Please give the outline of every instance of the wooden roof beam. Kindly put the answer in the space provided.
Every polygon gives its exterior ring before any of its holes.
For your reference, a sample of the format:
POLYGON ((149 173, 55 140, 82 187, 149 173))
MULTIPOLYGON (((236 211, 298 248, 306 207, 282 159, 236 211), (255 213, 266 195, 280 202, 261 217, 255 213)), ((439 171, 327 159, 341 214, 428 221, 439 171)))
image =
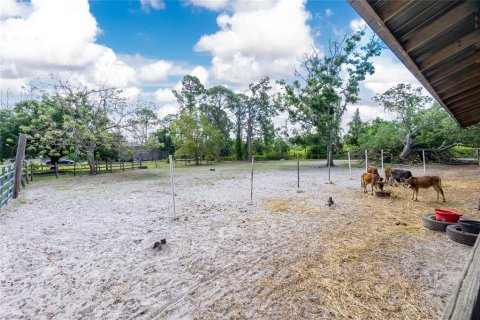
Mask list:
POLYGON ((451 104, 449 108, 452 112, 454 112, 458 111, 459 108, 465 108, 466 105, 467 107, 478 102, 478 98, 475 94, 475 96, 472 96, 467 99, 456 102, 451 104))
POLYGON ((414 35, 404 42, 404 49, 409 53, 414 50, 425 44, 437 36, 474 12, 480 7, 480 3, 477 1, 467 1, 462 4, 449 11, 428 25, 416 31, 414 35))
POLYGON ((454 114, 460 118, 460 119, 469 120, 473 117, 480 117, 480 109, 468 109, 470 110, 465 110, 461 112, 457 113, 454 114))
POLYGON ((439 94, 443 93, 450 89, 450 88, 455 87, 473 78, 479 77, 480 73, 480 68, 476 67, 477 68, 472 68, 469 70, 461 73, 447 80, 446 80, 439 84, 434 86, 434 87, 439 94))
POLYGON ((439 50, 438 50, 427 58, 422 61, 418 63, 418 67, 422 72, 431 67, 445 60, 461 51, 470 46, 475 45, 480 45, 480 29, 472 32, 467 35, 460 38, 454 42, 439 50))
POLYGON ((480 52, 478 52, 473 55, 455 64, 441 70, 434 72, 431 76, 427 77, 431 84, 434 85, 445 78, 463 70, 465 68, 471 67, 475 65, 476 66, 480 65, 480 52))
POLYGON ((480 93, 480 88, 474 88, 468 91, 451 98, 447 99, 444 100, 444 103, 449 104, 456 102, 463 101, 475 95, 480 93))
POLYGON ((383 5, 378 7, 377 11, 379 15, 380 18, 385 22, 386 22, 396 15, 411 3, 414 1, 410 0, 398 0, 396 1, 384 1, 383 5))
POLYGON ((473 88, 479 88, 480 86, 480 77, 477 77, 477 78, 467 83, 460 85, 459 85, 453 90, 445 92, 442 96, 443 99, 446 99, 455 96, 473 88))

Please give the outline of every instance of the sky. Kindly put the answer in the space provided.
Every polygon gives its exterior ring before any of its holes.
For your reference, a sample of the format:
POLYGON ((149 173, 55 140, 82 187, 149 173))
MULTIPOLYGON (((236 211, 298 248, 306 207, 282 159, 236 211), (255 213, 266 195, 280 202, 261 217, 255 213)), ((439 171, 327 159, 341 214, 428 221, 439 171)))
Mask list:
MULTIPOLYGON (((161 117, 179 110, 171 89, 179 89, 182 77, 188 74, 196 75, 205 86, 224 85, 237 92, 242 92, 249 84, 267 76, 274 80, 292 80, 305 52, 315 47, 321 52, 328 44, 328 39, 335 39, 365 24, 346 1, 306 0, 70 0, 34 0, 28 1, 0 0, 0 86, 2 106, 8 96, 10 100, 26 96, 31 87, 52 83, 53 79, 61 79, 75 85, 100 86, 112 86, 122 89, 124 95, 130 99, 141 99, 154 102, 161 117)), ((349 106, 344 118, 344 124, 349 121, 358 106, 363 121, 379 117, 392 118, 372 101, 371 97, 401 82, 421 85, 388 49, 379 57, 375 58, 376 73, 362 82, 361 95, 362 99, 357 105, 349 106)))

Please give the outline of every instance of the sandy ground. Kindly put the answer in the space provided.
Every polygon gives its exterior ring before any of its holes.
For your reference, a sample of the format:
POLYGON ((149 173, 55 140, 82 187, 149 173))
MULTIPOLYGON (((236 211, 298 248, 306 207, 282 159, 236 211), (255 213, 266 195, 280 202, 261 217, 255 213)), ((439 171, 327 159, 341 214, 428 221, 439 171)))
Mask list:
MULTIPOLYGON (((361 193, 359 179, 362 169, 354 169, 350 181, 348 167, 335 167, 332 172, 332 184, 326 183, 327 171, 316 162, 303 162, 301 170, 301 193, 297 193, 296 162, 257 163, 254 181, 254 202, 250 203, 249 164, 225 164, 210 166, 176 167, 177 215, 173 214, 168 169, 138 170, 113 174, 36 181, 23 190, 21 198, 0 211, 1 272, 0 277, 0 317, 6 319, 311 319, 435 319, 440 317, 472 248, 450 241, 445 234, 424 229, 420 223, 420 216, 438 207, 459 211, 472 218, 480 218, 476 208, 480 191, 480 170, 478 166, 430 166, 427 173, 440 175, 447 200, 445 204, 437 202, 434 189, 420 190, 418 203, 410 200, 411 190, 391 187, 392 197, 385 199, 361 193), (168 242, 160 250, 152 250, 153 244, 163 238, 168 242), (325 205, 329 195, 336 203, 331 209, 325 205)), ((423 174, 422 167, 413 167, 414 174, 423 174)))

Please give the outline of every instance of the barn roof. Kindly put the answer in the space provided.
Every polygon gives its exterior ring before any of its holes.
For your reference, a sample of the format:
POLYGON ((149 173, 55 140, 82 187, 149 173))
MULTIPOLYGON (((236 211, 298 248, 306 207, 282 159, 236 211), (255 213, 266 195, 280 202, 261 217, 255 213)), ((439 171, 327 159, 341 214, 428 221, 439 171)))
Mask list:
POLYGON ((430 93, 457 121, 463 128, 480 122, 480 1, 429 1, 407 0, 348 0, 350 4, 430 93))

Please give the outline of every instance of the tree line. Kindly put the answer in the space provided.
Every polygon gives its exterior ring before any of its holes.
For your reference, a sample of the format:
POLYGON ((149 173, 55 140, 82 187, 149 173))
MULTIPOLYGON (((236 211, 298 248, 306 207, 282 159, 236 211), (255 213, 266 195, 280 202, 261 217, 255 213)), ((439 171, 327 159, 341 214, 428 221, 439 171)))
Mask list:
MULTIPOLYGON (((358 108, 344 135, 341 126, 346 109, 359 101, 360 83, 376 71, 371 58, 380 55, 384 45, 376 38, 364 39, 364 29, 330 42, 326 52, 312 50, 305 54, 299 70, 295 70, 296 80, 291 83, 284 81, 273 83, 267 76, 249 84, 247 89, 239 94, 224 86, 205 87, 196 76, 186 75, 181 82, 181 89, 173 91, 179 107, 179 113, 159 118, 156 106, 152 103, 143 101, 131 102, 124 98, 121 90, 113 88, 95 88, 77 87, 58 81, 39 97, 18 102, 13 108, 0 109, 0 160, 13 157, 19 132, 28 134, 28 157, 49 157, 53 165, 62 157, 88 161, 92 173, 96 173, 95 161, 133 157, 132 141, 146 151, 162 150, 181 158, 192 158, 198 163, 203 159, 217 161, 222 159, 251 160, 253 156, 263 159, 279 159, 299 155, 303 158, 319 155, 326 156, 339 152, 369 149, 386 149, 400 162, 416 156, 421 151, 426 150, 430 160, 443 161, 452 156, 451 149, 460 142, 469 146, 480 146, 480 128, 477 124, 462 131, 449 115, 429 98, 421 94, 421 90, 402 83, 374 97, 374 101, 395 116, 394 120, 375 119, 369 122, 362 121, 358 108), (280 113, 288 115, 287 124, 276 128, 272 119, 280 113)), ((333 156, 327 160, 333 165, 333 156)))

